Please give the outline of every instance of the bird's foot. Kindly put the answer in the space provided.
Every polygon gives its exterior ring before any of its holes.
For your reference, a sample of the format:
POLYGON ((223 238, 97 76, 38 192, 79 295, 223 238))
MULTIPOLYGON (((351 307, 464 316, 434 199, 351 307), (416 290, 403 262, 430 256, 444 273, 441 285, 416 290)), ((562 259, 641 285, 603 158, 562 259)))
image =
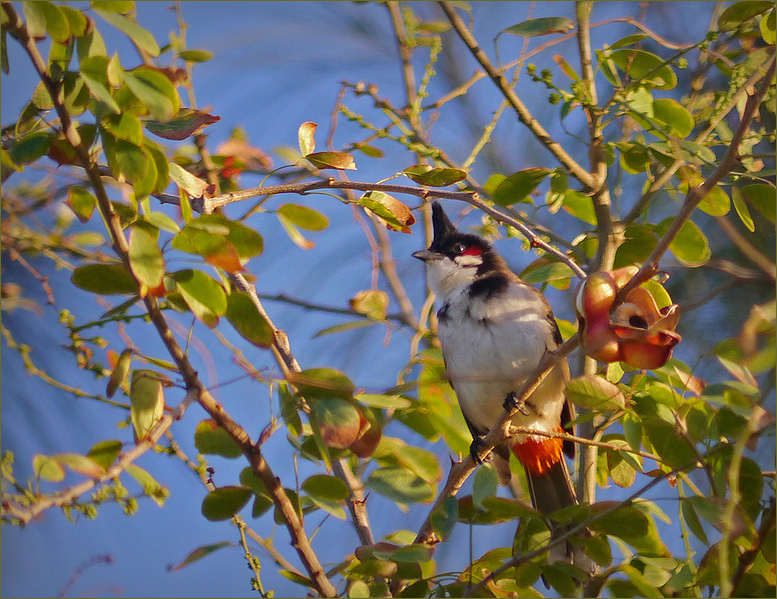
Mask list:
POLYGON ((511 391, 506 397, 503 404, 504 409, 507 410, 517 409, 522 415, 529 416, 529 411, 525 405, 526 401, 524 400, 519 402, 517 397, 515 393, 511 391))
POLYGON ((484 460, 480 458, 480 454, 485 444, 483 440, 483 436, 475 436, 471 445, 470 446, 470 454, 473 460, 477 464, 481 464, 484 460))

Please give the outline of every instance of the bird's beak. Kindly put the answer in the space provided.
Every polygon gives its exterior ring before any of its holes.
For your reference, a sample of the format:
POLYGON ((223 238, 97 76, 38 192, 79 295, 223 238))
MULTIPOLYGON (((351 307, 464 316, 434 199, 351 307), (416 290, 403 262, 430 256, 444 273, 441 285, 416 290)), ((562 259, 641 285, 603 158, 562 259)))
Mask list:
POLYGON ((428 262, 439 258, 440 254, 436 252, 426 249, 428 250, 423 250, 417 251, 412 254, 412 257, 414 257, 425 262, 428 262))

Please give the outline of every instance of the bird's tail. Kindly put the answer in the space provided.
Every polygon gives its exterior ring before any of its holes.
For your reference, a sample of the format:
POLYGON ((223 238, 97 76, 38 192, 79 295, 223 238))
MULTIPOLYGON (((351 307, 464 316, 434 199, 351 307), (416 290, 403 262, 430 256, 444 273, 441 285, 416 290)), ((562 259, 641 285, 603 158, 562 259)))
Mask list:
MULTIPOLYGON (((577 505, 577 499, 568 469, 563 455, 562 440, 557 438, 547 438, 537 441, 530 438, 521 443, 517 443, 512 446, 513 451, 524 466, 527 478, 532 504, 536 509, 546 515, 568 506, 577 505)), ((550 549, 548 562, 562 561, 571 563, 591 575, 596 567, 592 559, 583 552, 582 548, 567 542, 550 549)), ((551 541, 567 533, 575 525, 564 525, 550 521, 551 541)))

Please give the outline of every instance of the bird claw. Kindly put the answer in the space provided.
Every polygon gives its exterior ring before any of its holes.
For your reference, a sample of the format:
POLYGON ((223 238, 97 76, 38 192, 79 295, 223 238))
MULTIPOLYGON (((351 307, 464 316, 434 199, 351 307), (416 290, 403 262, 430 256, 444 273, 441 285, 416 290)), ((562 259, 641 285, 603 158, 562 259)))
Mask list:
POLYGON ((529 412, 525 404, 525 400, 519 402, 516 396, 515 392, 510 391, 506 397, 503 404, 504 409, 507 410, 517 409, 519 412, 525 416, 529 416, 529 412))
POLYGON ((479 457, 481 451, 485 444, 482 436, 475 436, 470 446, 470 454, 473 460, 477 464, 482 464, 484 460, 479 457))

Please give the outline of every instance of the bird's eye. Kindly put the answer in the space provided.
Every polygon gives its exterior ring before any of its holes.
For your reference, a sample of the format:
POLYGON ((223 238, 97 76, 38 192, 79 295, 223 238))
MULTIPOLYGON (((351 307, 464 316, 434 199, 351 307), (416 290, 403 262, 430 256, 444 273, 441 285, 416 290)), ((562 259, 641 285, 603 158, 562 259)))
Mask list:
POLYGON ((454 252, 457 254, 462 254, 466 251, 467 247, 462 243, 456 243, 453 248, 454 252))

